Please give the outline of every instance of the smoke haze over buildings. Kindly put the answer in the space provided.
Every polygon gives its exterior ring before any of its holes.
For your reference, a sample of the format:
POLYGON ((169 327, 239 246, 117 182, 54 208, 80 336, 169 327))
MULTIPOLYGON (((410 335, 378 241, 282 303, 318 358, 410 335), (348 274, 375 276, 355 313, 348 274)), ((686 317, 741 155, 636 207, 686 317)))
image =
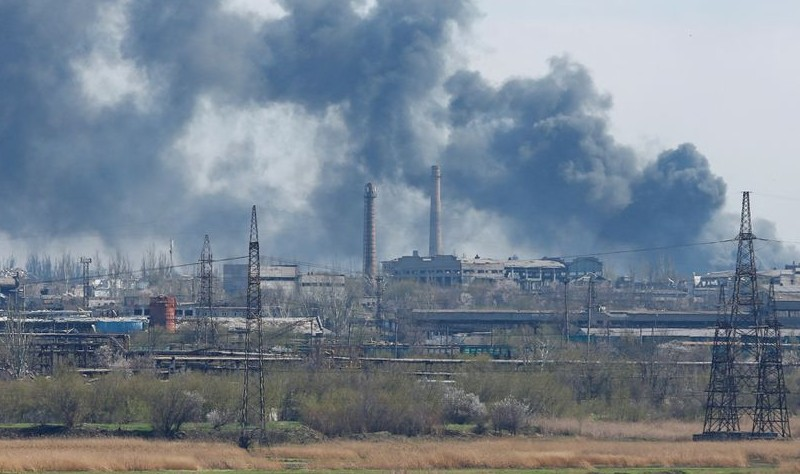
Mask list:
MULTIPOLYGON (((655 162, 644 162, 609 133, 610 95, 598 91, 587 69, 566 57, 553 58, 548 75, 536 78, 515 78, 496 86, 466 68, 457 40, 468 36, 480 13, 467 1, 292 1, 255 12, 242 2, 12 1, 0 2, 0 157, 0 253, 22 254, 74 245, 106 252, 129 249, 131 253, 175 239, 183 261, 196 261, 206 233, 210 235, 217 257, 245 255, 250 204, 259 206, 262 253, 307 261, 354 260, 360 268, 364 182, 378 184, 378 258, 389 258, 427 245, 429 167, 442 165, 444 252, 509 256, 570 255, 625 248, 659 247, 735 236, 739 216, 721 216, 726 186, 694 144, 684 144, 663 152, 655 162)), ((724 261, 712 247, 693 247, 673 256, 681 268, 704 270, 724 261)), ((784 258, 782 249, 773 249, 774 258, 784 258)))

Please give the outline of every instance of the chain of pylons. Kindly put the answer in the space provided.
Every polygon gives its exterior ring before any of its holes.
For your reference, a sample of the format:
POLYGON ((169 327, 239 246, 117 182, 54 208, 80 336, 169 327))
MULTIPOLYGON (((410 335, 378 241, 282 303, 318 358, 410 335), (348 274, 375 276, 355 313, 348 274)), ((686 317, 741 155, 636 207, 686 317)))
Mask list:
POLYGON ((772 303, 764 309, 758 289, 758 279, 756 270, 750 209, 749 193, 744 191, 738 244, 736 269, 733 279, 733 292, 728 306, 722 297, 712 350, 712 363, 707 395, 703 434, 695 435, 695 439, 752 439, 786 438, 790 436, 785 400, 786 396, 786 387, 783 379, 780 329, 772 303), (742 432, 741 427, 749 419, 752 423, 750 432, 742 432))
POLYGON ((244 368, 240 419, 241 429, 239 440, 239 445, 244 448, 248 447, 252 440, 253 430, 249 421, 249 409, 250 399, 249 395, 251 348, 251 333, 253 322, 256 322, 258 348, 257 366, 259 375, 259 422, 258 429, 262 438, 265 432, 266 424, 263 352, 263 332, 261 302, 260 275, 260 262, 256 206, 252 206, 248 262, 247 313, 245 320, 244 349, 244 368))

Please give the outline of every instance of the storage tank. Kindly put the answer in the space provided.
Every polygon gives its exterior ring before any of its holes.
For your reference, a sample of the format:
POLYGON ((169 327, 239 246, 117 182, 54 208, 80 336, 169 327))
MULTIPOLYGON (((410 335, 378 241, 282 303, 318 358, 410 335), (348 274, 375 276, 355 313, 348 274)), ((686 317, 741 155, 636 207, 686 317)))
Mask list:
POLYGON ((128 334, 141 331, 144 329, 144 320, 140 318, 116 318, 114 319, 98 319, 95 323, 95 328, 98 333, 107 334, 128 334))
POLYGON ((166 328, 167 332, 175 332, 176 328, 176 314, 177 302, 174 296, 161 295, 151 298, 149 306, 150 318, 150 325, 166 328))

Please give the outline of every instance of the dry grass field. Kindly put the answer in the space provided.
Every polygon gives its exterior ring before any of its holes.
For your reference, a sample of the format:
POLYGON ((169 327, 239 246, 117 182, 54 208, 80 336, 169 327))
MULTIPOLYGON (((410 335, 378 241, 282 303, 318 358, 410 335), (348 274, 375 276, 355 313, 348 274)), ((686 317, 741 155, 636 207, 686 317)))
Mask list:
POLYGON ((573 438, 557 439, 502 438, 465 441, 436 441, 412 439, 374 442, 354 441, 333 441, 313 445, 276 447, 262 451, 267 458, 304 460, 303 466, 309 469, 443 470, 454 469, 551 469, 640 468, 657 467, 669 469, 690 468, 773 468, 780 472, 800 472, 800 444, 796 442, 759 442, 697 443, 689 441, 608 441, 573 438))
POLYGON ((0 472, 43 471, 143 471, 172 470, 274 470, 282 468, 282 464, 267 457, 254 455, 231 444, 213 443, 151 441, 127 438, 99 438, 85 439, 63 438, 41 438, 35 439, 0 440, 0 472))
POLYGON ((601 421, 589 419, 581 420, 570 418, 556 418, 554 419, 539 419, 536 423, 537 427, 545 437, 560 436, 577 436, 595 439, 612 440, 638 440, 661 441, 691 441, 692 435, 703 429, 698 424, 673 420, 658 422, 625 422, 601 421))
POLYGON ((800 472, 800 441, 690 442, 691 434, 697 431, 697 425, 672 422, 659 424, 563 420, 540 420, 543 436, 438 438, 408 438, 389 436, 376 436, 363 440, 338 439, 309 444, 289 444, 243 450, 231 444, 188 441, 166 441, 123 438, 44 438, 17 440, 0 440, 0 472, 41 471, 78 471, 251 470, 264 471, 301 468, 316 470, 417 470, 428 471, 468 469, 482 470, 517 469, 574 469, 580 471, 613 468, 614 472, 627 472, 641 468, 662 468, 668 471, 695 468, 768 470, 774 472, 800 472))

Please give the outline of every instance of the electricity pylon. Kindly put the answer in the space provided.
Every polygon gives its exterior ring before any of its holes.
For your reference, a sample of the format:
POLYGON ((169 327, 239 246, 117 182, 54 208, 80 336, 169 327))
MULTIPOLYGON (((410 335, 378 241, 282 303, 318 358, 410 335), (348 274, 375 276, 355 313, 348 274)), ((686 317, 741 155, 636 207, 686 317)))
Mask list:
POLYGON ((246 448, 251 443, 251 434, 248 430, 249 416, 249 384, 251 340, 252 323, 256 322, 258 348, 257 354, 259 381, 259 427, 263 436, 266 426, 263 345, 263 329, 260 280, 260 262, 256 206, 252 206, 248 260, 247 315, 246 313, 244 344, 244 376, 242 393, 240 446, 246 448))
POLYGON ((206 344, 210 342, 215 342, 216 336, 216 328, 213 319, 212 307, 213 303, 213 261, 209 237, 206 233, 204 240, 200 261, 200 288, 198 302, 198 310, 202 309, 204 314, 198 321, 200 331, 202 335, 202 342, 206 344))
POLYGON ((694 436, 694 440, 760 439, 785 438, 790 436, 786 403, 786 389, 783 377, 780 330, 773 304, 765 308, 758 289, 750 208, 749 192, 744 191, 738 244, 736 269, 733 280, 733 293, 730 300, 728 313, 721 312, 718 318, 712 350, 712 363, 707 395, 703 433, 694 436), (750 421, 751 431, 742 431, 742 425, 750 421))

